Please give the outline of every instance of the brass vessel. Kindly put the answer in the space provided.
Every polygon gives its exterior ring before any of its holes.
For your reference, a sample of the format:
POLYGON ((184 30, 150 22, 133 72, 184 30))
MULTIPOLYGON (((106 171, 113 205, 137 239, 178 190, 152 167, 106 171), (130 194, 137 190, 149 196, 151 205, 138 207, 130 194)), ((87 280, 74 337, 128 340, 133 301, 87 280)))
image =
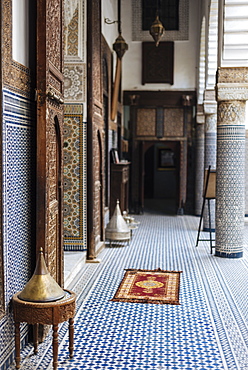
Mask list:
POLYGON ((135 220, 134 217, 129 216, 125 210, 123 213, 123 217, 127 224, 129 228, 137 228, 140 223, 140 222, 135 220))
POLYGON ((121 213, 119 205, 119 200, 117 200, 117 202, 115 210, 112 217, 107 226, 105 231, 106 239, 111 240, 117 241, 121 241, 130 240, 130 230, 121 213))
POLYGON ((159 19, 159 17, 157 13, 155 21, 152 24, 152 25, 150 29, 150 33, 154 40, 157 48, 158 44, 159 46, 159 42, 164 32, 164 28, 163 25, 159 19))
POLYGON ((64 291, 52 277, 49 273, 44 259, 42 247, 38 256, 35 270, 33 275, 29 281, 28 281, 23 290, 19 293, 18 298, 25 301, 34 302, 49 302, 56 301, 63 298, 65 295, 64 291))
POLYGON ((123 56, 128 49, 128 45, 125 41, 120 32, 119 34, 113 45, 113 48, 117 55, 120 60, 121 60, 123 56))

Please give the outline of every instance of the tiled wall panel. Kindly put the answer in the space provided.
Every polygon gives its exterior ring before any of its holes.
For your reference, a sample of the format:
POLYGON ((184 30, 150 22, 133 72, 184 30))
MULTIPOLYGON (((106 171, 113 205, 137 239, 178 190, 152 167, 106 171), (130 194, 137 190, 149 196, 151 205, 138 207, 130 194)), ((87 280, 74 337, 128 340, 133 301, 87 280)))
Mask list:
POLYGON ((65 107, 64 128, 64 250, 86 250, 86 124, 83 120, 82 111, 78 105, 73 106, 69 105, 65 107))
MULTIPOLYGON (((33 215, 35 203, 34 195, 35 175, 35 166, 34 113, 31 102, 27 98, 4 89, 3 94, 3 124, 2 128, 3 138, 3 175, 3 245, 4 271, 5 307, 6 313, 0 324, 0 369, 5 369, 13 357, 14 347, 14 328, 11 314, 10 313, 10 300, 15 293, 23 289, 31 274, 31 251, 34 247, 34 219, 33 215)), ((22 326, 21 338, 24 340, 27 333, 27 326, 22 326)))

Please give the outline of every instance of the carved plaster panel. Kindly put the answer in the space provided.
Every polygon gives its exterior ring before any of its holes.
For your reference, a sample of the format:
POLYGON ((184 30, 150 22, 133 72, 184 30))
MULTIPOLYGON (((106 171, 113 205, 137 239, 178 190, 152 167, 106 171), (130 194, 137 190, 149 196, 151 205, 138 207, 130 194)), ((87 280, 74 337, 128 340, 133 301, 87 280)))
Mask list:
POLYGON ((68 25, 67 30, 66 36, 67 40, 66 47, 66 54, 72 56, 77 56, 78 54, 78 6, 75 10, 73 17, 68 25))
POLYGON ((64 3, 64 11, 65 27, 69 27, 68 26, 73 18, 76 10, 78 9, 78 5, 79 1, 77 0, 65 0, 64 3))
POLYGON ((85 44, 86 46, 85 37, 85 0, 65 0, 65 58, 65 62, 68 63, 78 61, 85 62, 85 44))
POLYGON ((238 83, 222 84, 218 83, 217 86, 217 101, 232 100, 248 100, 248 84, 243 84, 238 83))
POLYGON ((224 101, 219 103, 218 108, 218 125, 244 125, 245 119, 245 101, 238 101, 226 102, 224 101))
POLYGON ((71 65, 66 65, 64 69, 64 96, 67 102, 74 102, 85 101, 86 97, 86 91, 85 93, 86 83, 86 68, 85 64, 72 65, 70 64, 71 65))
POLYGON ((217 110, 216 108, 216 113, 214 114, 210 114, 206 115, 205 122, 205 131, 208 132, 216 132, 217 126, 217 110))
POLYGON ((217 72, 217 80, 218 84, 221 83, 239 83, 243 84, 244 83, 248 83, 248 67, 227 67, 225 68, 219 68, 217 72))
POLYGON ((217 74, 217 90, 216 88, 217 96, 217 101, 226 100, 248 100, 248 67, 237 67, 233 68, 219 68, 217 74))

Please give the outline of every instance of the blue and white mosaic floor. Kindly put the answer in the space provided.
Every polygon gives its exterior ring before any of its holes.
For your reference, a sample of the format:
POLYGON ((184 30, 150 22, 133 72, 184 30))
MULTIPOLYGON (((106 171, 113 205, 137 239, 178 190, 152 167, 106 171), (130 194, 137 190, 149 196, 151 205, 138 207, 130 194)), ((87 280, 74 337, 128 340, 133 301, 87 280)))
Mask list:
MULTIPOLYGON (((70 288, 78 294, 75 322, 75 351, 73 360, 68 358, 68 342, 67 323, 60 326, 59 370, 69 369, 74 370, 86 369, 131 370, 144 370, 148 369, 159 370, 209 370, 243 370, 248 369, 248 306, 247 299, 248 277, 248 253, 247 246, 242 259, 222 259, 210 254, 209 242, 200 242, 198 248, 195 247, 199 218, 190 216, 169 216, 147 214, 134 217, 141 222, 134 234, 130 245, 106 247, 99 256, 101 264, 84 264, 78 280, 71 283, 70 288), (168 270, 181 270, 180 298, 181 306, 110 302, 119 284, 126 268, 154 269, 159 267, 168 270)), ((39 352, 37 356, 32 355, 32 345, 26 346, 22 352, 22 370, 41 370, 52 369, 51 333, 39 347, 39 352)), ((246 226, 246 244, 248 244, 248 226, 246 226)))

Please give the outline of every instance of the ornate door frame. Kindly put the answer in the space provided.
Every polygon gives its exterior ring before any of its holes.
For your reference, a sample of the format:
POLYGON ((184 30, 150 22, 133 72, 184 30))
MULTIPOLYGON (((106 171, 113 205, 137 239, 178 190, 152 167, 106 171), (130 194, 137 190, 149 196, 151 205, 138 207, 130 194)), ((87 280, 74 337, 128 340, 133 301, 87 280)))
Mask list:
POLYGON ((37 213, 36 230, 37 244, 36 242, 37 253, 42 247, 44 252, 49 271, 59 284, 63 285, 63 228, 62 203, 63 195, 62 178, 63 158, 62 154, 63 112, 63 0, 38 0, 37 3, 37 168, 37 213))

